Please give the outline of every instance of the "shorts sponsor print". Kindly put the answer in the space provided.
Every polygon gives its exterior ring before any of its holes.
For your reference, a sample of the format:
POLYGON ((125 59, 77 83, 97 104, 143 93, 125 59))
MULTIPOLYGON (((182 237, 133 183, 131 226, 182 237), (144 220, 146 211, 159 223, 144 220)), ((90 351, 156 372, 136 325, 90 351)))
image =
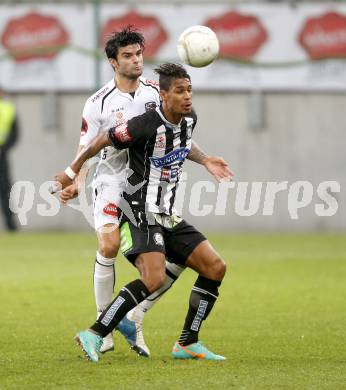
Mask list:
POLYGON ((121 252, 125 255, 127 251, 128 251, 133 248, 133 243, 129 222, 127 222, 123 224, 120 229, 120 244, 121 252))
POLYGON ((96 231, 102 227, 106 225, 119 225, 118 205, 121 199, 120 195, 122 191, 122 183, 114 183, 112 184, 100 184, 94 188, 94 227, 96 231))
POLYGON ((113 217, 117 217, 118 215, 118 210, 116 204, 112 203, 108 203, 103 209, 103 213, 107 215, 109 215, 113 217))

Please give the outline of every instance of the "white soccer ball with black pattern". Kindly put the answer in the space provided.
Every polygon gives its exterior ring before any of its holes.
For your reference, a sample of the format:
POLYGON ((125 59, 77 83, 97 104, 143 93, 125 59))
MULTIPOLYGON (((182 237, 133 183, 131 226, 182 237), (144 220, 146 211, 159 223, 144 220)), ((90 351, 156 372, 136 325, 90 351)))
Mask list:
POLYGON ((188 28, 179 36, 177 48, 180 60, 186 64, 195 67, 203 67, 208 65, 215 60, 219 53, 219 42, 217 37, 213 30, 205 26, 196 25, 188 28))

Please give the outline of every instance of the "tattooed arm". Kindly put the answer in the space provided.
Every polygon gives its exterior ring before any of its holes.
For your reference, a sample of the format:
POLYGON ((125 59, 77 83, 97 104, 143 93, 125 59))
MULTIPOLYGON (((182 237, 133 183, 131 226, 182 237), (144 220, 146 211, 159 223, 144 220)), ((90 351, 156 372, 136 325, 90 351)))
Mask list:
POLYGON ((192 146, 187 158, 188 159, 194 162, 205 166, 205 167, 214 177, 218 182, 222 179, 231 180, 233 176, 233 172, 229 169, 228 165, 224 159, 220 157, 216 157, 207 155, 193 140, 192 142, 192 146))
POLYGON ((187 157, 187 159, 188 159, 199 164, 204 165, 204 161, 209 157, 193 140, 192 143, 191 149, 187 157))

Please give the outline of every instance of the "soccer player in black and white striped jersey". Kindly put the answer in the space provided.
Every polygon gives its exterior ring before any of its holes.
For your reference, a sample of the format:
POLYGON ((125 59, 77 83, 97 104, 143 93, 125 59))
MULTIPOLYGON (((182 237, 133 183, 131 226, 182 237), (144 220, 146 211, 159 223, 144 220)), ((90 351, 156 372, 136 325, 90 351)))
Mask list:
POLYGON ((165 256, 175 263, 192 268, 199 274, 190 296, 189 307, 181 335, 174 347, 172 354, 174 358, 189 359, 225 360, 222 356, 215 354, 207 349, 197 338, 202 323, 208 316, 218 296, 218 290, 226 271, 226 265, 204 236, 180 217, 174 209, 174 199, 183 163, 187 157, 194 161, 206 164, 210 172, 216 177, 230 179, 232 174, 223 158, 206 156, 197 149, 192 147, 192 133, 196 124, 197 117, 192 111, 192 89, 189 75, 182 66, 175 64, 165 64, 156 69, 160 79, 162 107, 129 120, 126 124, 112 128, 107 132, 98 136, 74 161, 65 173, 58 174, 56 178, 64 187, 70 183, 69 176, 79 172, 84 162, 104 147, 112 145, 119 150, 128 149, 129 157, 129 166, 133 173, 127 180, 122 206, 123 216, 121 222, 121 248, 124 254, 139 270, 141 278, 126 285, 90 329, 79 333, 76 338, 89 359, 97 362, 103 337, 115 328, 126 313, 162 286, 165 280, 165 256))
MULTIPOLYGON (((159 87, 156 81, 149 80, 142 76, 143 66, 143 51, 145 47, 144 35, 129 26, 112 34, 106 42, 105 51, 109 62, 115 72, 113 78, 87 99, 84 108, 78 153, 84 149, 100 132, 102 128, 115 126, 124 123, 131 118, 154 108, 160 104, 159 87)), ((116 258, 120 243, 119 222, 117 208, 123 190, 127 160, 127 151, 110 147, 102 149, 92 184, 94 196, 93 205, 94 227, 97 235, 98 243, 94 267, 93 283, 96 307, 98 317, 111 302, 116 278, 116 258)), ((145 314, 178 277, 185 268, 167 262, 167 279, 162 289, 151 296, 130 312, 119 325, 118 329, 124 336, 134 350, 142 356, 149 356, 150 351, 144 340, 142 329, 142 321, 145 314)), ((65 203, 77 196, 84 172, 73 184, 60 193, 60 200, 65 203)), ((113 336, 109 333, 104 339, 101 352, 106 352, 114 349, 113 336)))

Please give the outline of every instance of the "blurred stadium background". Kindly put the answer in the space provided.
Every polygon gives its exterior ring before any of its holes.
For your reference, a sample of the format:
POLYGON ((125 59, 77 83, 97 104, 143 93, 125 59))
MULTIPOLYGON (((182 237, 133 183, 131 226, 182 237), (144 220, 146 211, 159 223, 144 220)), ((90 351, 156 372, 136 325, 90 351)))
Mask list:
MULTIPOLYGON (((65 1, 1 1, 0 6, 0 83, 16 105, 21 126, 20 142, 11 155, 13 181, 31 181, 35 186, 31 207, 23 230, 61 229, 91 230, 82 213, 65 207, 57 214, 39 194, 39 186, 68 164, 74 155, 78 143, 82 109, 86 98, 113 76, 102 50, 102 43, 109 32, 128 23, 137 24, 147 38, 145 77, 153 77, 151 70, 156 63, 168 60, 177 61, 176 42, 179 35, 186 27, 196 24, 207 24, 217 32, 221 45, 220 59, 205 69, 190 69, 195 90, 194 104, 199 115, 199 125, 195 135, 197 142, 210 153, 224 156, 236 174, 236 182, 249 182, 245 208, 249 206, 249 193, 253 182, 263 182, 259 208, 250 216, 241 216, 235 202, 238 184, 228 191, 224 212, 217 209, 218 188, 200 168, 187 163, 188 180, 183 205, 185 216, 202 229, 225 231, 338 231, 346 229, 344 185, 346 158, 344 147, 345 132, 344 109, 346 102, 346 6, 345 2, 281 1, 256 2, 244 1, 174 1, 71 2, 65 1), (293 219, 288 209, 288 190, 296 181, 309 181, 313 186, 312 202, 298 210, 298 219, 293 219), (328 216, 316 216, 315 204, 324 204, 317 195, 318 184, 325 181, 338 181, 342 191, 331 194, 338 201, 338 210, 328 216), (272 216, 263 215, 266 182, 288 182, 286 190, 278 193, 272 216), (39 216, 37 210, 38 204, 51 210, 51 216, 39 216), (202 180, 211 182, 194 189, 191 194, 191 185, 202 180)), ((17 202, 20 206, 25 193, 16 191, 17 202)), ((297 184, 301 196, 312 191, 297 184)))

